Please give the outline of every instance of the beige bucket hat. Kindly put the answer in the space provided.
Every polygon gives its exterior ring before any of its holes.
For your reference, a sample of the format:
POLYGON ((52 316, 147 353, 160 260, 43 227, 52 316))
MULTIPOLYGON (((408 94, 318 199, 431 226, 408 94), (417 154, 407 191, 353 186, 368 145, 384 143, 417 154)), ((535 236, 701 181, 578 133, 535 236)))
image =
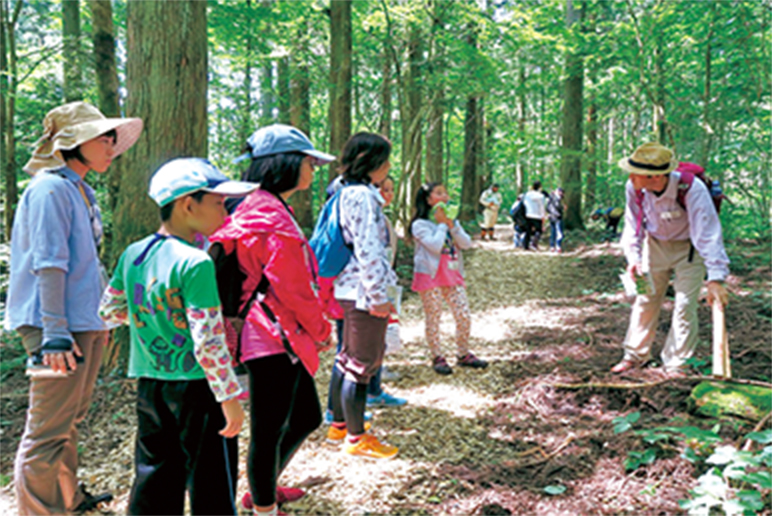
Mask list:
POLYGON ((651 142, 639 146, 631 156, 620 160, 618 164, 624 171, 635 174, 644 175, 662 175, 670 173, 678 167, 679 163, 676 159, 674 152, 670 149, 656 142, 651 142))
POLYGON ((114 149, 114 157, 119 156, 134 144, 142 131, 143 123, 140 118, 107 118, 95 107, 85 102, 77 101, 52 109, 43 120, 44 134, 38 141, 32 157, 22 169, 32 176, 41 171, 56 169, 65 165, 61 150, 70 150, 107 132, 115 130, 117 134, 117 140, 114 149))

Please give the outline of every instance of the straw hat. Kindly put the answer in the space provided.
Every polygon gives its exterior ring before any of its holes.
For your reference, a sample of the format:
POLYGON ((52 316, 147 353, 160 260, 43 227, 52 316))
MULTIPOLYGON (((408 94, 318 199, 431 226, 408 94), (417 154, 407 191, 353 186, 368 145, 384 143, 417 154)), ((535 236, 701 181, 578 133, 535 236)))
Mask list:
POLYGON ((138 118, 107 118, 95 107, 85 102, 77 101, 52 109, 43 120, 44 134, 38 141, 32 157, 24 167, 24 171, 31 175, 42 171, 55 169, 66 165, 60 150, 72 150, 84 143, 112 130, 116 130, 117 136, 113 156, 117 157, 128 149, 136 142, 143 128, 143 121, 138 118))
POLYGON ((629 173, 644 175, 662 175, 667 174, 676 169, 678 165, 674 152, 670 149, 655 142, 652 142, 640 145, 630 157, 621 159, 618 163, 621 168, 629 173))

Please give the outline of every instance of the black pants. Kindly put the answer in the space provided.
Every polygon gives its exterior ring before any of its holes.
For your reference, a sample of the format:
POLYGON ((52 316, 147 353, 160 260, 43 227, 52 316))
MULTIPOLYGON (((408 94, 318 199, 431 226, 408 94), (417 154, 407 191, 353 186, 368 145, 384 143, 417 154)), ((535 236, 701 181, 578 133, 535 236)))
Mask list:
POLYGON ((527 250, 532 246, 536 250, 542 231, 542 219, 537 219, 527 218, 526 231, 523 248, 527 250))
POLYGON ((236 514, 235 501, 235 479, 233 474, 237 465, 231 463, 232 450, 219 432, 226 424, 220 405, 215 399, 206 380, 184 381, 167 381, 142 378, 138 381, 137 404, 138 427, 135 456, 136 475, 130 494, 128 513, 134 515, 183 515, 185 490, 189 493, 192 515, 215 515, 236 514))
POLYGON ((251 425, 251 437, 248 459, 248 479, 255 506, 271 506, 275 501, 275 493, 278 478, 305 439, 321 424, 321 408, 313 378, 300 362, 293 364, 285 353, 246 361, 250 379, 251 425))

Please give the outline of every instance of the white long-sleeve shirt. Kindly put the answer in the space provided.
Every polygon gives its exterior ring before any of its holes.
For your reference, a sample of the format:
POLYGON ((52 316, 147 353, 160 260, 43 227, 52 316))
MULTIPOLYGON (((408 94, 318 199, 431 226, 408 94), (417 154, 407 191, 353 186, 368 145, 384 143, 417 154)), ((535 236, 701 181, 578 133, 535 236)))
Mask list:
POLYGON ((704 261, 709 280, 724 281, 729 273, 729 260, 724 247, 721 226, 708 189, 700 179, 695 178, 684 198, 686 210, 682 208, 677 199, 680 176, 680 172, 671 172, 666 190, 659 196, 643 189, 643 222, 638 232, 639 211, 634 188, 630 179, 626 185, 625 223, 621 241, 628 263, 633 264, 642 262, 643 241, 646 233, 659 240, 668 241, 689 239, 704 261))

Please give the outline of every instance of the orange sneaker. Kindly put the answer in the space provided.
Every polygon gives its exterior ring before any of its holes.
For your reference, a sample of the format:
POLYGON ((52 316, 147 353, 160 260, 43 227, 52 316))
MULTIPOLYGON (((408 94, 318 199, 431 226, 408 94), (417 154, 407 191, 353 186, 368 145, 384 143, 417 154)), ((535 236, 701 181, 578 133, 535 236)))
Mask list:
POLYGON ((374 435, 365 433, 356 443, 347 443, 345 449, 346 453, 357 456, 376 459, 390 459, 397 455, 398 451, 397 447, 391 445, 380 443, 374 435))
MULTIPOLYGON (((331 424, 327 433, 326 442, 330 444, 341 444, 347 435, 347 429, 345 426, 341 428, 337 428, 331 424)), ((371 427, 371 422, 365 422, 364 428, 367 432, 371 427)))

